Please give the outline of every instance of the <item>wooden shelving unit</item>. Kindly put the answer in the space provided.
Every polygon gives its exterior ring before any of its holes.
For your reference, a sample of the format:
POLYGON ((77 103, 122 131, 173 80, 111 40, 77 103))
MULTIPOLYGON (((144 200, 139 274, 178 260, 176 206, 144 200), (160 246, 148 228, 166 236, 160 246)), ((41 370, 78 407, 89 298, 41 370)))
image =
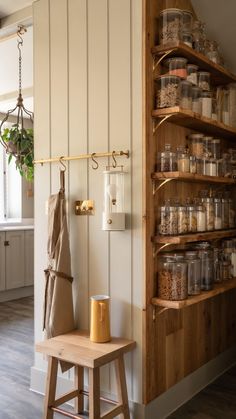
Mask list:
POLYGON ((194 296, 192 296, 185 300, 179 301, 175 301, 163 300, 159 298, 153 298, 152 300, 152 304, 156 306, 172 309, 181 309, 198 303, 216 296, 220 294, 224 293, 232 289, 236 289, 236 278, 233 278, 233 279, 226 281, 223 283, 219 284, 215 284, 213 289, 209 291, 202 292, 201 294, 194 296))
POLYGON ((222 137, 228 139, 236 139, 236 129, 230 127, 222 123, 209 118, 204 117, 190 110, 183 109, 177 106, 176 107, 159 109, 152 111, 152 118, 163 118, 170 115, 168 122, 184 127, 206 133, 216 136, 222 137))
POLYGON ((224 230, 214 231, 199 233, 195 233, 183 235, 173 236, 168 236, 158 235, 153 237, 152 239, 153 243, 160 244, 177 244, 175 245, 201 241, 219 240, 221 239, 228 238, 236 236, 236 229, 230 229, 228 230, 224 230))
POLYGON ((159 57, 164 54, 168 51, 172 52, 167 56, 169 57, 174 56, 183 57, 187 58, 189 62, 198 65, 201 70, 209 71, 213 75, 212 80, 214 84, 225 84, 233 82, 236 82, 236 76, 229 71, 223 67, 219 65, 214 63, 202 54, 197 52, 185 44, 181 42, 176 42, 174 43, 170 43, 167 45, 159 45, 152 48, 152 54, 159 57))
POLYGON ((221 184, 232 185, 236 185, 236 179, 224 177, 212 176, 208 176, 204 175, 194 174, 183 172, 154 172, 156 173, 152 173, 152 179, 155 180, 159 181, 163 181, 167 179, 170 179, 178 181, 194 182, 211 183, 221 184))

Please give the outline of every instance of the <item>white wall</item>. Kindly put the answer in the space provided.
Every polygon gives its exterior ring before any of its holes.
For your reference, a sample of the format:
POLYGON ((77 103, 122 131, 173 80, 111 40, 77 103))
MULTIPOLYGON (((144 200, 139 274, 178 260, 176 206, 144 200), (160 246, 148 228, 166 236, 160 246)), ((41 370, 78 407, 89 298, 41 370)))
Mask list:
MULTIPOLYGON (((102 171, 109 160, 100 158, 98 171, 91 170, 91 161, 75 161, 68 164, 66 190, 68 201, 68 213, 74 282, 73 287, 76 312, 80 328, 89 328, 89 296, 103 293, 111 295, 111 334, 136 339, 139 348, 131 355, 126 356, 129 395, 129 399, 141 402, 142 268, 142 188, 142 60, 142 0, 39 0, 33 4, 34 34, 35 146, 35 159, 57 156, 130 149, 131 159, 120 159, 118 163, 124 163, 126 172, 126 195, 127 227, 125 232, 105 232, 101 230, 102 210, 102 171), (95 216, 76 217, 73 212, 74 200, 87 198, 95 200, 96 210, 95 216)), ((57 193, 59 186, 59 164, 36 166, 35 183, 35 340, 42 340, 42 323, 44 280, 43 271, 47 265, 46 249, 47 233, 47 218, 45 214, 45 203, 50 193, 57 193)), ((104 368, 103 389, 107 392, 115 392, 113 368, 104 368)), ((45 363, 38 353, 35 359, 34 373, 45 369, 45 363)), ((37 390, 37 379, 31 385, 37 390)))

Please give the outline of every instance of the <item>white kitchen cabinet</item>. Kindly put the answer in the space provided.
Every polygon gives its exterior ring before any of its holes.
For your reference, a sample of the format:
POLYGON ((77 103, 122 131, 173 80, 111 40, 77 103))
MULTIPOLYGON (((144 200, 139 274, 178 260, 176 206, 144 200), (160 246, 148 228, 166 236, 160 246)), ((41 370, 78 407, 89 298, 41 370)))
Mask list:
POLYGON ((24 236, 25 242, 25 278, 24 285, 26 286, 30 286, 34 284, 34 232, 31 230, 23 232, 25 233, 25 238, 24 236))
POLYGON ((4 232, 0 232, 0 291, 2 291, 6 289, 6 285, 5 270, 5 248, 4 244, 5 240, 5 234, 4 232))
POLYGON ((6 232, 6 247, 5 245, 6 253, 6 291, 14 288, 19 288, 24 286, 25 278, 25 254, 24 235, 24 231, 20 230, 18 231, 10 231, 6 232))

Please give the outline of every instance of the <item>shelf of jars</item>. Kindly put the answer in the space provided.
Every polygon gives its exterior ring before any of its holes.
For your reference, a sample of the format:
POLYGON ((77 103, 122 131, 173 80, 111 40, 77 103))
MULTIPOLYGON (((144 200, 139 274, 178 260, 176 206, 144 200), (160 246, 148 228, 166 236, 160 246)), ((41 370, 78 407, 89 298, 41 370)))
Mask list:
POLYGON ((180 108, 178 105, 174 107, 165 108, 153 110, 152 117, 158 119, 163 118, 169 116, 168 122, 191 129, 221 137, 231 139, 236 139, 236 129, 222 123, 206 117, 196 113, 191 110, 185 109, 180 108))
POLYGON ((163 181, 167 179, 179 181, 186 181, 208 183, 225 184, 232 185, 236 185, 236 179, 235 179, 228 177, 209 176, 184 172, 174 171, 176 172, 158 172, 152 173, 152 179, 158 181, 163 181))
POLYGON ((176 309, 181 309, 188 306, 199 303, 200 302, 211 298, 228 291, 236 288, 236 278, 233 278, 219 284, 214 284, 214 288, 211 290, 202 292, 198 295, 190 296, 186 299, 177 301, 165 300, 156 297, 152 298, 152 303, 153 305, 165 308, 176 309))
POLYGON ((211 60, 201 53, 195 50, 184 43, 180 41, 172 42, 167 44, 155 46, 152 50, 152 55, 159 57, 165 54, 169 51, 168 57, 176 56, 185 58, 192 63, 199 66, 202 70, 210 72, 212 76, 212 81, 214 85, 236 82, 236 76, 222 66, 218 64, 216 64, 211 60))
POLYGON ((200 241, 205 241, 218 240, 232 237, 236 237, 236 229, 234 228, 232 229, 213 231, 201 232, 189 234, 185 234, 176 236, 157 235, 152 238, 152 242, 158 244, 182 244, 200 241))

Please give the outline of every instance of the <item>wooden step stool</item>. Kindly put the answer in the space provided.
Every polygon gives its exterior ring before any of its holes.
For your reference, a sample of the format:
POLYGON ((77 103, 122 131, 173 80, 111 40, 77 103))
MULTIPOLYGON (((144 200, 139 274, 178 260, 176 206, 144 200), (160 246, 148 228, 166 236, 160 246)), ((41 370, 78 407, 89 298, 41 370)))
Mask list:
POLYGON ((83 396, 89 396, 89 419, 111 419, 122 413, 125 419, 130 419, 125 373, 124 360, 124 353, 132 350, 135 346, 135 342, 129 340, 118 338, 113 338, 109 343, 94 343, 90 341, 88 332, 75 330, 69 333, 52 338, 40 343, 36 344, 36 351, 46 354, 48 357, 48 366, 46 390, 45 398, 44 419, 52 419, 55 411, 73 419, 83 418, 76 413, 82 413, 83 409, 83 396), (118 392, 118 402, 100 397, 100 367, 113 361, 115 362, 116 375, 118 392), (68 362, 74 365, 75 369, 75 389, 67 393, 56 399, 56 389, 58 366, 60 360, 68 362), (75 399, 75 414, 66 411, 58 406, 72 399, 75 399), (102 400, 116 406, 107 413, 101 415, 100 410, 100 400, 102 400), (89 392, 85 391, 83 387, 84 367, 89 369, 89 392))

